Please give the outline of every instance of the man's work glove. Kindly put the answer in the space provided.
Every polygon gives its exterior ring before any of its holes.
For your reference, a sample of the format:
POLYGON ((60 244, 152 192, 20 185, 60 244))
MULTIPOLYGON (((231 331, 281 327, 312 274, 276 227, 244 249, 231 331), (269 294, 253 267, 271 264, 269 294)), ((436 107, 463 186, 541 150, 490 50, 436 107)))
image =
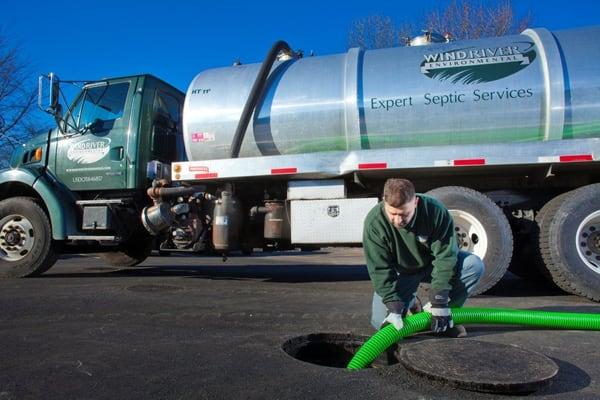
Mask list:
POLYGON ((401 314, 393 313, 389 313, 387 317, 385 318, 383 322, 386 323, 392 324, 397 330, 401 330, 404 326, 402 316, 401 314))
POLYGON ((404 326, 403 321, 404 307, 404 303, 401 301, 395 301, 386 303, 385 304, 388 309, 389 313, 384 320, 382 325, 388 323, 393 325, 397 330, 401 330, 404 326))
POLYGON ((424 306, 423 310, 431 314, 431 331, 435 333, 441 333, 454 326, 452 318, 451 310, 448 305, 448 297, 447 292, 440 292, 432 295, 430 299, 431 301, 424 306))

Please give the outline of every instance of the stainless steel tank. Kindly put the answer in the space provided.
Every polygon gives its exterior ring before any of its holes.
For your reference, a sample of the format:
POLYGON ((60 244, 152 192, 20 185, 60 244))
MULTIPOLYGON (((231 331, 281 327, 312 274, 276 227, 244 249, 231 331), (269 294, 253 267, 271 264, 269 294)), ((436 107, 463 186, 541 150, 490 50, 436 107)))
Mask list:
MULTIPOLYGON (((600 136, 600 41, 593 39, 600 36, 600 26, 553 32, 543 29, 528 29, 519 35, 437 44, 420 47, 405 47, 365 51, 354 48, 343 54, 279 61, 274 64, 263 98, 259 102, 242 143, 240 157, 342 150, 380 149, 428 145, 450 145, 553 140, 600 136)), ((250 64, 207 70, 196 76, 188 89, 184 109, 184 139, 188 158, 192 161, 228 158, 233 137, 244 105, 261 64, 250 64)))

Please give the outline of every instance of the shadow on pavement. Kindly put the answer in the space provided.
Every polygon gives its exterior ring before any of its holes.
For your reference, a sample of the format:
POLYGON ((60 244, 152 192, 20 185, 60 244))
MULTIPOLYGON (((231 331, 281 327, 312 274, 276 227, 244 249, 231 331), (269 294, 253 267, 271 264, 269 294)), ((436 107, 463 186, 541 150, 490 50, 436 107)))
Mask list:
POLYGON ((368 281, 369 277, 365 266, 359 265, 301 265, 279 265, 275 266, 255 265, 246 265, 242 266, 232 265, 220 265, 200 266, 178 265, 143 267, 117 270, 109 269, 105 272, 99 272, 99 268, 89 268, 94 272, 84 273, 51 273, 44 274, 39 278, 79 278, 84 277, 88 278, 95 277, 103 278, 126 277, 146 277, 157 276, 171 277, 175 276, 200 279, 223 280, 260 280, 266 282, 288 283, 354 281, 368 281))
POLYGON ((570 363, 559 359, 550 357, 558 366, 559 370, 556 376, 552 380, 552 385, 546 389, 536 393, 537 395, 548 394, 557 394, 573 392, 580 390, 590 385, 591 381, 591 378, 585 371, 570 363))
MULTIPOLYGON (((251 253, 251 255, 245 255, 238 251, 228 254, 227 257, 230 258, 250 257, 255 258, 291 256, 314 256, 330 254, 330 252, 323 250, 312 250, 308 251, 294 250, 275 250, 273 251, 256 251, 251 253)), ((216 251, 210 254, 201 254, 184 251, 174 251, 176 250, 169 251, 165 250, 163 255, 157 251, 153 251, 150 256, 151 258, 162 257, 180 257, 203 258, 220 258, 221 254, 216 251)))
POLYGON ((493 287, 484 293, 481 297, 494 296, 508 297, 541 296, 562 296, 566 295, 565 292, 556 287, 552 284, 544 282, 539 282, 522 279, 511 273, 507 272, 503 278, 493 287))

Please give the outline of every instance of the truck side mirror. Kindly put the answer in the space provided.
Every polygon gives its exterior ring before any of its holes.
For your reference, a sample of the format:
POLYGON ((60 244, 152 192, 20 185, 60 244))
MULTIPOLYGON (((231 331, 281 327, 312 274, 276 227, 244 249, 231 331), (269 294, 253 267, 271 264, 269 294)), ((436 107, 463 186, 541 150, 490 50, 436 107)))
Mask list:
POLYGON ((61 117, 60 92, 60 79, 53 73, 46 75, 40 75, 38 83, 38 107, 43 111, 55 116, 55 117, 59 118, 61 117), (44 90, 44 83, 47 79, 49 83, 49 91, 48 95, 45 95, 44 90))

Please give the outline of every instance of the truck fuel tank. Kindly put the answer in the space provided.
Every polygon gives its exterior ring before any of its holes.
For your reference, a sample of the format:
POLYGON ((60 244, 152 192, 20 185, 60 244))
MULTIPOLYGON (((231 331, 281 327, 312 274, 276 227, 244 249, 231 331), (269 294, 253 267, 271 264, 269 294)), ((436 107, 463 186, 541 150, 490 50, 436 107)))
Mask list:
POLYGON ((243 219, 241 203, 233 196, 231 192, 223 191, 220 198, 216 200, 213 214, 212 235, 212 239, 215 250, 225 252, 239 249, 240 245, 240 238, 243 219))

